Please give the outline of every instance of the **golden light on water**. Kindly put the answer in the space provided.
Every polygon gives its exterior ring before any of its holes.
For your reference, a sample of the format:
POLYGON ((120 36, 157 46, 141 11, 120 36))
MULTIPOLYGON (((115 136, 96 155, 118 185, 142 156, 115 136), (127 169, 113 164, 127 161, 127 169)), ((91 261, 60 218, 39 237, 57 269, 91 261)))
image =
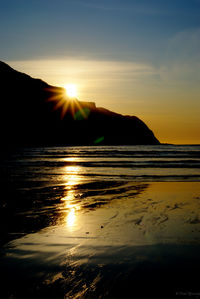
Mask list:
MULTIPOLYGON (((73 187, 73 186, 77 185, 80 181, 79 174, 80 170, 80 166, 67 166, 66 168, 65 166, 66 180, 66 196, 61 199, 63 200, 65 204, 64 208, 66 212, 65 220, 65 224, 68 230, 73 232, 78 224, 78 211, 79 211, 81 207, 80 206, 79 200, 77 200, 75 191, 73 187)), ((70 162, 73 162, 73 158, 74 157, 70 158, 70 162)), ((75 162, 76 158, 74 158, 75 162)))
MULTIPOLYGON (((65 182, 66 189, 71 189, 71 186, 73 186, 79 183, 80 179, 79 175, 80 171, 80 167, 78 166, 67 166, 66 168, 65 166, 65 171, 66 175, 65 178, 66 184, 65 182)), ((69 162, 73 162, 73 158, 70 158, 69 162)), ((75 160, 77 158, 74 158, 74 162, 75 160)))
POLYGON ((67 166, 66 169, 67 172, 71 174, 72 173, 76 175, 77 171, 78 173, 79 167, 77 166, 67 166))
POLYGON ((65 203, 65 208, 67 211, 67 213, 65 219, 65 223, 67 228, 71 231, 73 231, 77 223, 77 211, 81 210, 80 209, 80 205, 79 204, 75 202, 75 197, 74 190, 69 190, 66 196, 62 199, 65 203))
POLYGON ((71 98, 77 98, 77 88, 76 84, 69 84, 65 85, 65 88, 67 96, 71 98))
POLYGON ((66 193, 68 194, 61 200, 65 202, 65 204, 64 209, 66 210, 65 223, 67 228, 71 231, 73 231, 75 227, 77 218, 76 211, 78 211, 80 208, 78 204, 73 201, 75 201, 74 196, 74 190, 70 190, 66 193))
POLYGON ((66 218, 66 224, 68 228, 72 228, 74 226, 76 218, 75 211, 74 207, 73 209, 72 207, 66 218))

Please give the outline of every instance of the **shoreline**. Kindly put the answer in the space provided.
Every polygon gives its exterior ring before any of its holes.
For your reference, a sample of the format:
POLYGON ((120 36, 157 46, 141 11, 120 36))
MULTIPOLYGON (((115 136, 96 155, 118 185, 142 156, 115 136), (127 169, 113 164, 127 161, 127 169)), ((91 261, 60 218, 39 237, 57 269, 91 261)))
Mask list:
POLYGON ((43 294, 47 299, 50 294, 54 299, 58 293, 61 299, 64 295, 68 298, 108 298, 147 298, 152 297, 167 298, 180 298, 179 294, 184 291, 197 292, 199 284, 198 277, 195 273, 200 266, 199 252, 200 248, 199 236, 200 228, 200 182, 154 182, 149 184, 143 183, 126 182, 123 186, 107 187, 108 193, 94 193, 95 187, 99 190, 98 184, 94 185, 92 194, 88 193, 88 189, 82 190, 83 195, 79 199, 80 190, 71 186, 63 198, 62 205, 58 205, 60 220, 34 233, 28 234, 7 244, 1 251, 0 261, 4 275, 0 277, 4 286, 9 285, 18 299, 21 294, 27 298, 31 294, 37 298, 43 294), (89 205, 92 199, 97 203, 100 199, 103 204, 89 205), (26 284, 22 283, 25 278, 26 284))

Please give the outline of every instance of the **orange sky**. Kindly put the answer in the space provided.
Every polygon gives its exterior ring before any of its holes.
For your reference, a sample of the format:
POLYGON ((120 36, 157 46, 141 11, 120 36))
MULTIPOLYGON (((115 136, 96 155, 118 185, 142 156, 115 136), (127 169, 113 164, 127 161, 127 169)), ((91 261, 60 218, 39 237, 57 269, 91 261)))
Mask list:
POLYGON ((149 64, 118 61, 77 60, 69 59, 63 60, 7 61, 11 66, 16 69, 37 78, 40 78, 52 85, 63 86, 69 83, 73 83, 77 85, 79 100, 95 101, 97 106, 102 106, 114 111, 124 114, 135 115, 142 119, 153 131, 158 139, 164 143, 187 144, 200 144, 200 122, 199 113, 200 109, 199 92, 199 87, 195 85, 191 86, 180 82, 175 82, 173 76, 171 79, 169 74, 162 75, 162 70, 157 70, 149 64), (152 78, 159 74, 163 79, 158 81, 152 78))

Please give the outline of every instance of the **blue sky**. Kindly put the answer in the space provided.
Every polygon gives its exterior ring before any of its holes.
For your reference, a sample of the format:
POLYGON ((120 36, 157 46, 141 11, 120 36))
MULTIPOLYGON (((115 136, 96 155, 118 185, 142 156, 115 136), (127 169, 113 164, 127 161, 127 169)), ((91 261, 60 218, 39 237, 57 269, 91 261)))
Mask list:
POLYGON ((58 56, 73 55, 91 57, 128 60, 133 59, 138 59, 142 60, 151 59, 155 64, 157 59, 162 59, 162 53, 165 49, 167 40, 178 33, 185 30, 198 28, 200 25, 200 3, 196 0, 144 0, 103 0, 60 0, 56 1, 48 0, 0 0, 0 20, 1 53, 2 59, 25 59, 58 56))
POLYGON ((0 59, 10 64, 16 68, 43 79, 52 84, 63 85, 65 81, 77 81, 80 86, 80 98, 96 101, 98 106, 105 106, 118 112, 134 114, 144 119, 164 142, 200 143, 198 135, 200 127, 199 119, 197 112, 200 108, 198 99, 200 92, 199 84, 200 76, 200 0, 194 0, 56 0, 0 0, 0 59), (190 119, 189 124, 191 131, 185 132, 181 131, 185 124, 186 115, 190 119), (172 128, 166 124, 169 119, 178 129, 171 134, 172 128))

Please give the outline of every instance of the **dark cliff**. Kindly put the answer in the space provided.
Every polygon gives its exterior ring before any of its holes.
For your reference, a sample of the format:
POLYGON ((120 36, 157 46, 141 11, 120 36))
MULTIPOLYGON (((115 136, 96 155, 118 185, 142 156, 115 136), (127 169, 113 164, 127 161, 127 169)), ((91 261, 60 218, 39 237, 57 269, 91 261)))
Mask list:
POLYGON ((39 79, 34 79, 27 75, 16 71, 3 62, 0 62, 0 99, 1 103, 0 116, 0 125, 1 141, 6 144, 21 145, 93 145, 97 144, 114 145, 159 144, 159 142, 150 129, 138 118, 134 116, 126 116, 112 112, 106 109, 96 107, 95 103, 78 101, 77 99, 69 99, 65 94, 65 90, 62 88, 51 86, 39 79))

